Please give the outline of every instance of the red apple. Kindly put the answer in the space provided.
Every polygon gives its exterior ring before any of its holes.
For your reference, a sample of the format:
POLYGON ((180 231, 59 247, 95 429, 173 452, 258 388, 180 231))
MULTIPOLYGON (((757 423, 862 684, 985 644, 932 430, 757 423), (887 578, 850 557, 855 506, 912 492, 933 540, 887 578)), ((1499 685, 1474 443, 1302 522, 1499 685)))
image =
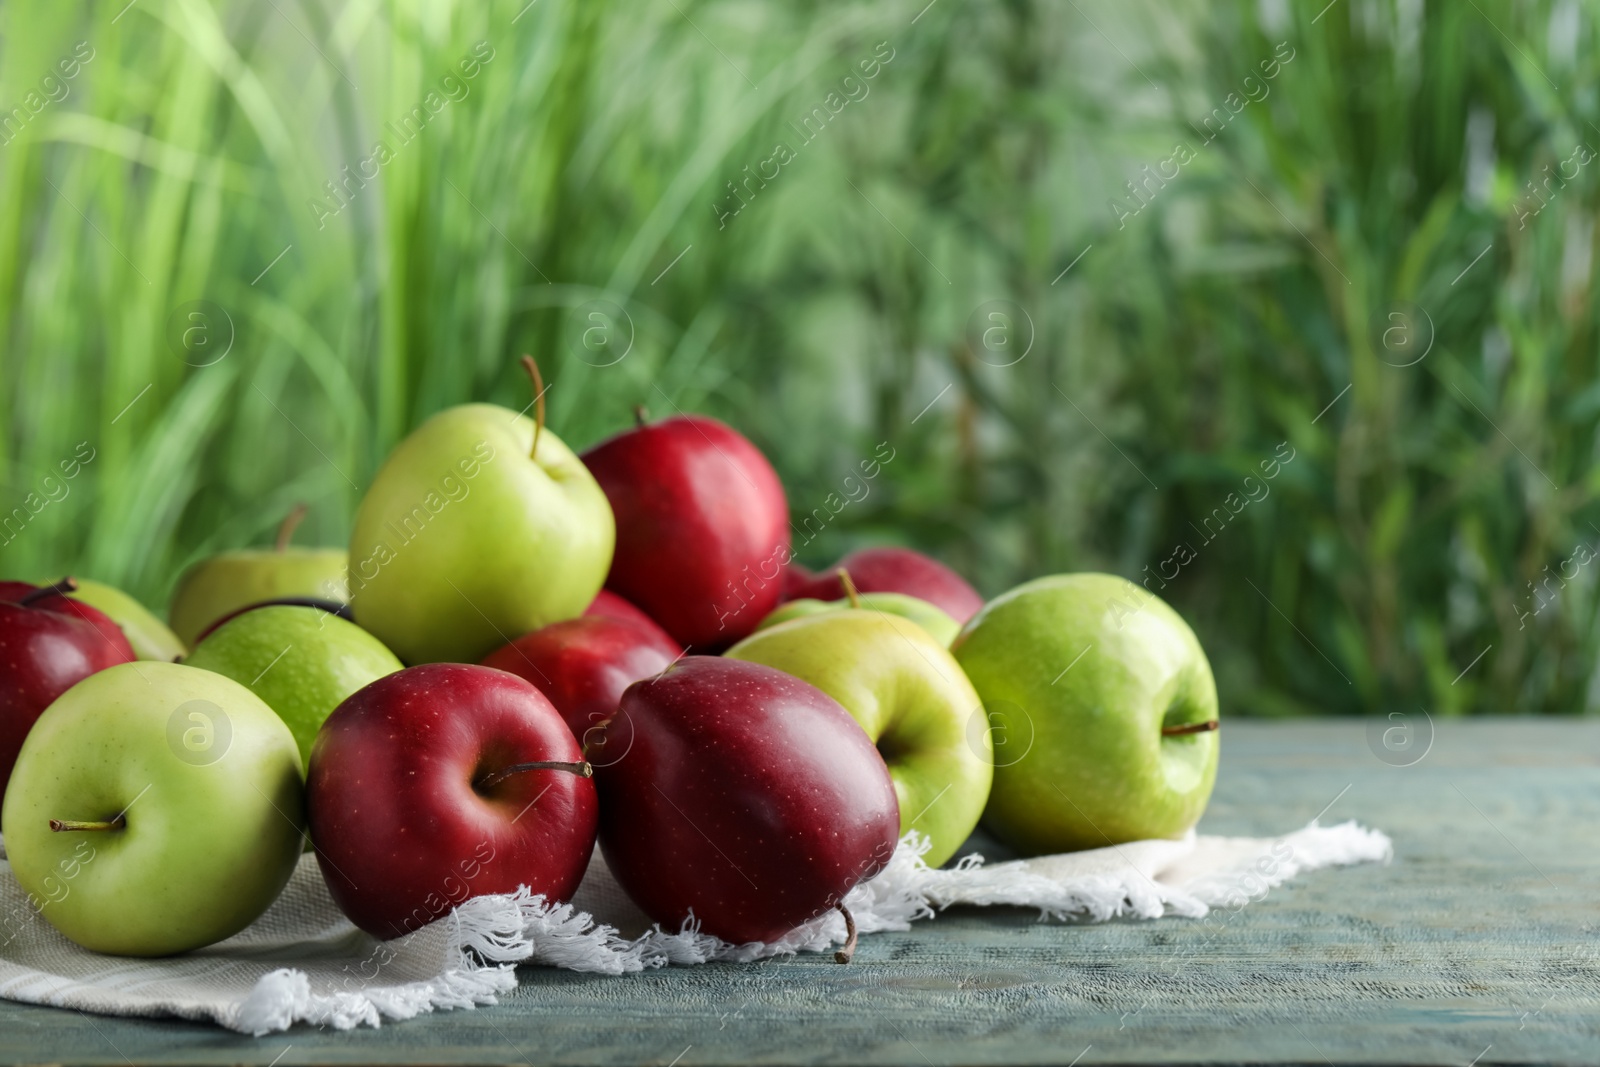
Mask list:
POLYGON ((514 673, 531 683, 549 699, 582 745, 588 732, 615 714, 623 691, 634 682, 661 672, 683 653, 660 628, 645 620, 650 628, 614 617, 586 616, 554 623, 510 642, 485 659, 483 665, 514 673))
POLYGON ((393 938, 434 921, 471 896, 514 892, 521 885, 552 900, 567 900, 580 883, 593 849, 597 817, 596 789, 574 738, 550 702, 523 678, 482 666, 440 663, 412 667, 376 680, 345 699, 322 726, 311 749, 307 785, 310 833, 330 895, 352 922, 378 938, 393 938))
MULTIPOLYGON (((632 623, 645 628, 659 636, 661 640, 676 644, 668 633, 648 615, 626 599, 608 590, 602 589, 582 614, 586 617, 606 617, 632 623)), ((680 646, 677 651, 682 651, 680 646)))
POLYGON ((749 633, 778 603, 782 590, 781 571, 789 556, 788 508, 777 474, 752 442, 721 422, 701 416, 682 416, 642 425, 595 446, 582 457, 607 496, 616 519, 617 541, 606 587, 637 605, 683 646, 703 651, 721 649, 749 633))
POLYGON ((0 582, 0 594, 18 600, 0 603, 0 797, 4 792, 24 739, 44 710, 69 688, 97 671, 136 659, 131 648, 117 626, 99 612, 62 595, 57 590, 72 587, 62 584, 37 589, 26 583, 0 582), (102 618, 109 632, 96 625, 89 612, 102 618), (58 609, 51 606, 59 602, 70 606, 58 609))
POLYGON ((899 824, 898 802, 883 760, 866 734, 842 706, 818 689, 774 668, 720 657, 690 656, 624 692, 618 714, 601 732, 594 759, 601 801, 600 840, 606 862, 626 893, 654 920, 675 932, 692 913, 704 931, 730 942, 772 941, 841 902, 851 888, 881 870, 895 850, 899 824))
MULTIPOLYGON (((86 603, 65 594, 77 589, 77 583, 69 576, 47 587, 43 587, 20 581, 0 581, 0 601, 16 602, 41 590, 51 590, 29 600, 31 606, 56 613, 72 615, 90 623, 101 633, 111 649, 119 653, 125 651, 131 659, 136 656, 121 627, 105 613, 86 603)), ((126 662, 118 658, 112 662, 126 662)))
POLYGON ((785 589, 785 600, 811 598, 827 601, 844 599, 846 592, 837 574, 839 568, 846 569, 859 592, 893 592, 913 596, 939 607, 959 623, 964 623, 984 605, 984 599, 965 579, 940 562, 910 549, 895 547, 874 547, 852 552, 807 582, 785 589))

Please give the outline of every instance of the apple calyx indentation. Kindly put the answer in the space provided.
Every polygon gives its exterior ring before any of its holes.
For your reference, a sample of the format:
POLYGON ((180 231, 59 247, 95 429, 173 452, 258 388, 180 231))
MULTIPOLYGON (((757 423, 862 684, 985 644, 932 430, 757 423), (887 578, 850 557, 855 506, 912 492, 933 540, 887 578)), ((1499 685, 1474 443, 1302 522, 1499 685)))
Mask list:
POLYGON ((524 354, 520 361, 530 380, 534 393, 534 404, 536 411, 535 426, 530 458, 536 460, 539 440, 545 420, 546 411, 544 396, 546 391, 537 362, 530 354, 524 354))
POLYGON ((52 832, 79 831, 109 831, 125 829, 126 823, 125 814, 119 814, 110 820, 92 820, 88 821, 51 819, 48 824, 52 832))
POLYGON ((513 764, 483 777, 473 784, 478 790, 489 789, 516 774, 528 771, 545 769, 566 771, 583 778, 593 778, 593 767, 585 760, 580 761, 533 761, 513 764))
POLYGON ((28 606, 38 600, 54 595, 64 596, 78 589, 78 584, 74 578, 66 576, 56 582, 36 588, 18 599, 16 603, 22 606, 28 606))
POLYGON ((294 532, 308 512, 308 506, 302 502, 297 504, 285 517, 277 530, 274 546, 274 550, 279 553, 285 552, 288 548, 294 532))
POLYGON ((1162 737, 1183 736, 1204 733, 1219 730, 1220 721, 1213 719, 1200 722, 1162 727, 1161 732, 1162 737))
POLYGON ((858 931, 851 912, 840 902, 834 906, 843 915, 846 926, 846 943, 834 953, 834 961, 839 964, 846 964, 850 963, 857 947, 858 939, 858 931))
POLYGON ((851 608, 858 609, 862 606, 859 592, 846 568, 840 567, 836 572, 846 593, 851 608))

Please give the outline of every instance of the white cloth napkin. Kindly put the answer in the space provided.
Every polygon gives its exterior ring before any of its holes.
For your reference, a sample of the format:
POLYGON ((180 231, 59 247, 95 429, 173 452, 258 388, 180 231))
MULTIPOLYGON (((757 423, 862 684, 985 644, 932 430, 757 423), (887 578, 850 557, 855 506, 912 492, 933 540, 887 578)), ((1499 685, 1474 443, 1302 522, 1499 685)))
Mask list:
MULTIPOLYGON (((280 899, 248 929, 217 945, 175 958, 144 960, 97 955, 67 941, 36 913, 5 862, 0 867, 0 998, 110 1015, 188 1018, 259 1036, 303 1023, 346 1028, 408 1018, 428 1011, 495 1003, 497 994, 514 989, 517 964, 538 964, 617 976, 663 965, 753 960, 778 954, 829 949, 844 940, 844 922, 836 911, 820 916, 773 944, 731 945, 687 927, 670 933, 649 925, 620 890, 597 851, 574 902, 559 905, 524 893, 473 898, 442 919, 403 938, 380 943, 351 925, 332 904, 313 856, 305 856, 280 899)), ((1204 916, 1214 906, 1240 907, 1304 870, 1390 859, 1392 846, 1386 835, 1350 822, 1326 828, 1313 824, 1276 839, 1197 836, 1136 842, 1099 850, 988 864, 975 854, 946 869, 929 869, 920 858, 927 846, 913 831, 902 840, 887 869, 845 898, 861 933, 904 929, 952 904, 1036 907, 1040 919, 1102 921, 1115 917, 1204 916)))

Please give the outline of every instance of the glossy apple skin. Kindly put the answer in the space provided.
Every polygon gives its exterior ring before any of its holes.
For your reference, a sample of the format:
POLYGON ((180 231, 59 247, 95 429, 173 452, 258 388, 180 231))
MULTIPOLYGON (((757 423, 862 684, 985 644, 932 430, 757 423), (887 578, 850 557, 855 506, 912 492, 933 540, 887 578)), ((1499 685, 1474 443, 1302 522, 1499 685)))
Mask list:
POLYGON ((774 667, 808 682, 840 702, 880 750, 896 790, 901 815, 900 834, 916 829, 932 842, 923 860, 935 868, 951 858, 976 827, 989 796, 993 775, 994 754, 980 698, 944 644, 911 619, 881 611, 844 608, 802 616, 758 631, 727 651, 725 656, 774 667))
MULTIPOLYGON (((76 593, 67 595, 54 594, 37 598, 29 603, 32 607, 76 617, 93 625, 111 649, 118 655, 125 653, 128 658, 137 658, 137 653, 120 625, 102 610, 77 598, 76 593)), ((14 602, 41 587, 24 582, 7 581, 0 583, 0 601, 14 602)), ((126 662, 123 658, 112 662, 126 662)))
POLYGON ((782 486, 770 463, 750 441, 720 421, 700 416, 679 416, 629 430, 584 452, 583 459, 608 497, 617 522, 617 545, 605 586, 641 608, 683 646, 700 652, 724 648, 751 631, 777 604, 782 593, 782 569, 789 557, 788 509, 782 486))
POLYGON ((927 602, 904 594, 879 592, 875 593, 860 593, 854 606, 849 600, 825 601, 808 598, 786 601, 760 622, 757 632, 797 618, 824 613, 856 610, 903 617, 919 625, 943 647, 947 649, 962 627, 942 610, 927 602))
POLYGON ((633 623, 603 616, 587 616, 555 623, 510 642, 483 660, 483 665, 516 674, 535 686, 549 699, 582 746, 588 732, 616 714, 622 693, 633 683, 659 673, 681 655, 681 649, 656 627, 649 630, 633 623))
POLYGON ((71 599, 95 608, 107 615, 122 630, 138 659, 171 662, 181 659, 187 652, 186 646, 169 627, 132 596, 115 587, 87 579, 77 578, 78 588, 70 594, 71 599))
POLYGON ((460 664, 431 664, 409 668, 377 680, 350 696, 326 721, 313 744, 307 783, 311 836, 331 896, 350 920, 377 938, 390 939, 426 925, 470 897, 516 891, 520 885, 553 900, 566 900, 578 888, 594 847, 598 810, 594 780, 564 770, 542 769, 517 773, 488 788, 477 784, 484 776, 524 761, 581 761, 578 744, 550 702, 524 679, 488 667, 460 664))
POLYGON ((324 720, 349 696, 376 679, 403 669, 395 655, 360 627, 323 610, 291 604, 275 604, 239 614, 201 640, 185 662, 190 666, 220 673, 244 685, 281 716, 295 738, 304 765, 309 764, 310 750, 324 720))
POLYGON ((409 664, 432 662, 475 663, 511 638, 559 620, 580 616, 602 587, 611 561, 615 532, 608 500, 581 461, 547 425, 537 432, 537 458, 532 457, 537 427, 534 419, 492 404, 465 404, 436 413, 401 442, 387 458, 357 510, 351 541, 349 581, 355 620, 409 664))
POLYGON ((255 548, 227 551, 195 563, 184 573, 173 595, 168 615, 171 627, 181 641, 191 649, 198 641, 201 633, 212 622, 243 607, 280 597, 316 597, 342 602, 349 600, 347 582, 347 554, 343 549, 288 546, 283 549, 255 548))
POLYGON ((209 624, 200 632, 195 641, 196 647, 224 624, 245 613, 263 608, 283 606, 313 608, 325 614, 337 617, 347 622, 354 623, 354 613, 348 604, 314 597, 284 597, 270 599, 247 605, 225 614, 209 624))
MULTIPOLYGON (((95 609, 55 594, 24 605, 8 602, 0 603, 0 795, 4 792, 25 739, 39 717, 62 694, 91 674, 134 659, 133 651, 114 624, 95 609), (111 634, 94 624, 86 615, 91 611, 111 627, 111 634), (61 610, 52 610, 50 604, 58 604, 61 610)), ((7 589, 27 583, 5 583, 7 589)), ((29 587, 11 595, 25 595, 29 587)))
POLYGON ((304 823, 301 762, 291 733, 274 712, 240 684, 210 672, 174 663, 140 662, 117 665, 83 680, 49 707, 28 736, 0 810, 0 822, 12 870, 23 889, 46 903, 40 914, 66 937, 96 952, 151 958, 189 951, 233 935, 255 921, 280 894, 301 856, 304 823), (118 830, 52 832, 50 819, 111 820, 121 813, 126 823, 118 830))
POLYGON ((950 649, 982 699, 993 728, 996 768, 983 825, 1025 855, 1104 847, 1137 839, 1179 837, 1199 820, 1213 788, 1219 754, 1218 732, 1162 736, 1161 727, 1218 720, 1218 700, 1211 668, 1193 631, 1171 607, 1139 586, 1114 575, 1083 573, 1045 577, 1026 583, 994 599, 965 628, 950 649))
POLYGON ((894 787, 880 754, 846 710, 820 690, 774 668, 717 657, 688 656, 662 674, 630 686, 592 754, 601 800, 600 838, 605 860, 622 887, 649 917, 676 932, 691 912, 703 931, 730 942, 773 941, 841 901, 851 888, 879 872, 891 857, 898 838, 899 811, 894 787))
MULTIPOLYGON (((666 631, 648 615, 626 599, 608 590, 602 589, 582 614, 587 617, 606 617, 632 623, 650 631, 664 641, 677 645, 666 631)), ((681 652, 682 648, 678 646, 676 651, 681 652)))
POLYGON ((965 623, 984 605, 983 598, 965 579, 940 562, 913 550, 897 547, 872 547, 852 552, 805 583, 796 583, 786 594, 787 599, 813 598, 820 600, 838 600, 847 596, 836 570, 845 568, 859 592, 890 592, 906 594, 935 605, 959 623, 965 623))

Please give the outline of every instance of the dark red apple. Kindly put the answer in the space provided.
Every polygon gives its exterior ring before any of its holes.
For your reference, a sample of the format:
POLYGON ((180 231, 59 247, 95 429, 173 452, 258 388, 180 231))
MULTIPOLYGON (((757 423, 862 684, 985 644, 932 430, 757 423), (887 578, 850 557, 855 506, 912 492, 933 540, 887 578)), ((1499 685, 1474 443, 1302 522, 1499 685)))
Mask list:
POLYGON ((483 666, 439 663, 412 667, 376 680, 348 697, 325 722, 312 745, 306 785, 310 832, 330 894, 349 920, 378 938, 392 938, 427 925, 470 897, 516 891, 520 885, 553 900, 569 899, 583 877, 596 838, 597 800, 591 773, 562 717, 538 690, 519 677, 483 666))
POLYGON ((616 520, 617 542, 606 587, 638 606, 682 645, 700 651, 721 649, 746 635, 778 604, 782 589, 781 572, 789 556, 788 507, 776 472, 752 442, 721 422, 701 416, 682 416, 636 427, 590 449, 581 456, 608 497, 616 520))
POLYGON ((31 606, 45 610, 72 615, 90 623, 101 633, 112 650, 125 653, 132 659, 136 656, 121 627, 105 613, 86 603, 66 595, 77 588, 77 583, 69 576, 49 586, 36 586, 30 583, 18 581, 0 581, 0 601, 15 603, 27 596, 31 606), (30 595, 41 590, 50 590, 35 597, 30 595))
POLYGON ((649 917, 675 932, 692 913, 703 931, 731 942, 772 941, 841 902, 851 888, 881 870, 895 850, 899 824, 898 801, 883 760, 861 727, 836 700, 797 678, 766 666, 718 657, 688 656, 661 674, 628 687, 593 756, 601 800, 600 839, 606 862, 622 887, 649 917))
POLYGON ((959 623, 965 623, 984 605, 984 599, 964 578, 940 562, 913 550, 897 547, 874 547, 854 551, 808 581, 786 589, 785 600, 811 598, 827 601, 843 599, 847 594, 836 571, 844 567, 859 592, 892 592, 913 596, 939 607, 959 623))
POLYGON ((791 561, 786 567, 783 573, 783 590, 782 599, 785 603, 790 600, 798 599, 806 595, 801 590, 815 580, 816 575, 798 562, 791 561))
POLYGON ((40 588, 9 582, 0 587, 4 595, 18 597, 16 602, 0 602, 0 797, 4 792, 17 756, 28 733, 43 711, 69 688, 95 672, 136 658, 120 630, 106 618, 113 631, 104 633, 91 619, 70 609, 56 610, 44 605, 60 601, 77 604, 56 591, 62 585, 40 588))
POLYGON ((586 617, 606 617, 634 623, 651 631, 665 641, 672 641, 671 636, 653 619, 633 604, 622 597, 608 590, 602 589, 582 614, 586 617))
POLYGON ((582 745, 588 732, 615 714, 623 691, 634 682, 658 674, 683 653, 660 628, 651 623, 645 626, 611 617, 587 616, 551 624, 508 643, 485 659, 483 665, 514 673, 536 686, 551 702, 582 745))
POLYGON ((240 615, 261 608, 275 606, 286 606, 309 607, 354 623, 354 613, 350 606, 342 602, 312 597, 281 597, 255 602, 227 613, 208 624, 200 631, 195 640, 194 646, 198 646, 207 636, 227 622, 240 615))

